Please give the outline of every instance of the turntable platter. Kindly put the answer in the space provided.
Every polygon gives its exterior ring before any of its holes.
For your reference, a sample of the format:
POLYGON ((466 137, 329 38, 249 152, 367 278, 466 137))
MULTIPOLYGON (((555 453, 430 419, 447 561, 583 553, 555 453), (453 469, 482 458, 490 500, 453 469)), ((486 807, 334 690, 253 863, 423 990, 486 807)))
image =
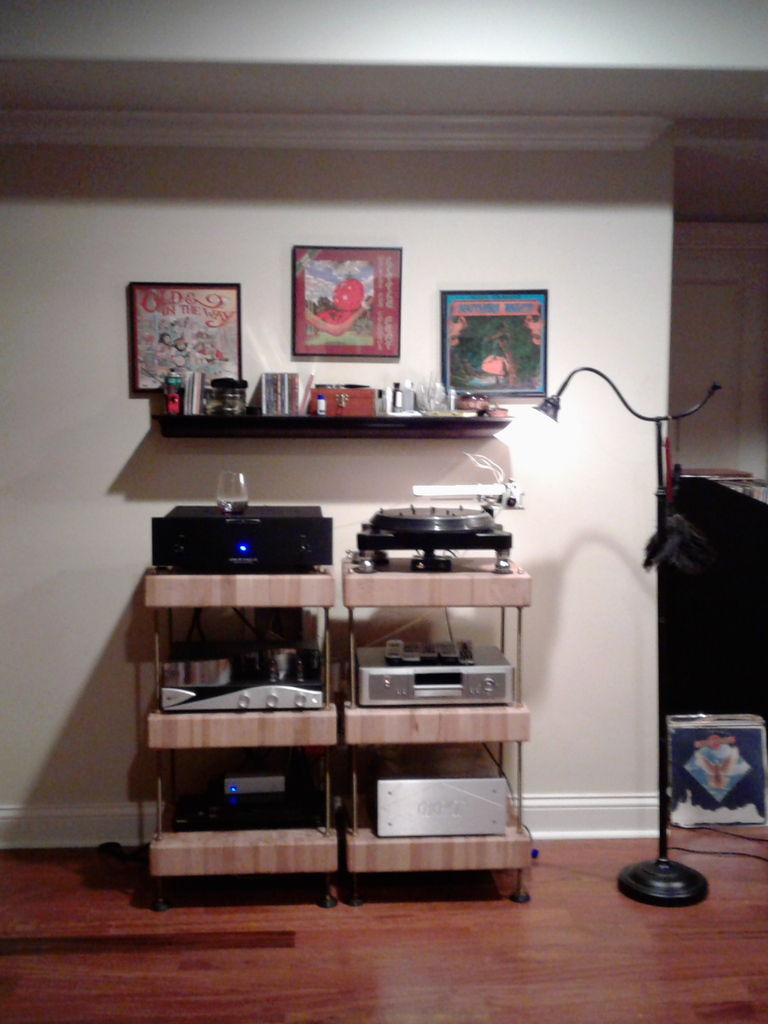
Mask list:
POLYGON ((409 506, 404 508, 381 510, 372 516, 369 526, 373 530, 413 534, 450 532, 455 533, 464 531, 474 533, 493 530, 495 525, 493 518, 490 514, 479 508, 426 507, 422 508, 409 506))

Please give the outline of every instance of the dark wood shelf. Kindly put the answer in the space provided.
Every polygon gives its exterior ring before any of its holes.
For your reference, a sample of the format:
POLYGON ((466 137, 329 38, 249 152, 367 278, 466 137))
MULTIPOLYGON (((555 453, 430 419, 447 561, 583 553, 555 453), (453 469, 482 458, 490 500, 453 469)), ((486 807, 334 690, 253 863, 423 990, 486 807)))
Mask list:
POLYGON ((250 415, 237 416, 183 415, 162 415, 153 417, 158 421, 162 435, 166 437, 183 437, 316 438, 460 439, 494 436, 510 422, 508 418, 435 416, 417 417, 348 417, 282 416, 270 417, 250 415))

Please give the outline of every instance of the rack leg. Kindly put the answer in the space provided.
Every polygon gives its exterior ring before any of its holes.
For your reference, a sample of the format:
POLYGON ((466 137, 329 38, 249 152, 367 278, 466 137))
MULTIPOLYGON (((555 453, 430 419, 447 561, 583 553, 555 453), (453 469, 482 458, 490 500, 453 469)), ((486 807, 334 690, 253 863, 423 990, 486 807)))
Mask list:
POLYGON ((349 878, 351 888, 349 898, 347 901, 348 905, 355 907, 364 905, 365 900, 359 895, 357 873, 350 873, 349 878))
POLYGON ((515 869, 515 889, 509 898, 512 902, 521 903, 525 903, 530 901, 531 897, 525 886, 523 869, 515 869))
POLYGON ((318 905, 323 908, 330 908, 335 907, 338 903, 338 899, 333 895, 331 880, 332 876, 330 874, 326 874, 325 879, 325 892, 318 901, 318 905))
POLYGON ((162 878, 158 877, 155 880, 155 901, 152 909, 157 912, 161 912, 170 909, 171 905, 164 896, 162 878))

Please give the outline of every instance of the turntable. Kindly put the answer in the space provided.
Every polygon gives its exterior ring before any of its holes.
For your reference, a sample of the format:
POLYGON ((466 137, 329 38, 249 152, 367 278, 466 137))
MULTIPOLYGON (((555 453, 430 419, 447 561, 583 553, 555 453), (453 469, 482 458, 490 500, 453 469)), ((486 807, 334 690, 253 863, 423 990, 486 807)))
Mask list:
POLYGON ((357 572, 372 573, 388 564, 387 550, 412 550, 416 552, 411 561, 411 570, 419 572, 441 572, 452 571, 453 552, 465 550, 491 550, 496 552, 494 573, 511 573, 510 555, 513 535, 504 531, 489 512, 482 508, 454 507, 410 507, 382 510, 372 517, 357 536, 357 572))

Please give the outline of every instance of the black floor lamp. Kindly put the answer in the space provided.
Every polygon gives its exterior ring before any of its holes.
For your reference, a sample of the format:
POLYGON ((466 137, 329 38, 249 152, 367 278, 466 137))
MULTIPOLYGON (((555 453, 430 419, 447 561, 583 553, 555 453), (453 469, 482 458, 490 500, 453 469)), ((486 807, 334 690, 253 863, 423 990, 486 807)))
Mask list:
POLYGON ((658 575, 657 622, 658 650, 658 764, 659 820, 658 852, 656 858, 633 863, 623 868, 618 877, 618 888, 625 895, 639 902, 662 906, 685 906, 700 902, 706 898, 708 887, 706 878, 696 870, 668 858, 668 822, 669 802, 668 779, 667 724, 670 687, 667 624, 667 588, 664 584, 664 576, 672 567, 684 571, 695 571, 705 564, 707 553, 705 542, 670 506, 668 487, 670 483, 669 467, 665 466, 663 424, 690 416, 702 408, 721 385, 713 383, 702 400, 682 413, 659 416, 645 416, 633 409, 610 378, 600 370, 584 365, 571 371, 555 394, 548 397, 536 408, 557 422, 561 395, 576 374, 586 372, 595 374, 607 382, 625 407, 634 417, 654 424, 657 477, 656 501, 657 519, 656 532, 646 547, 645 568, 656 566, 658 575))

